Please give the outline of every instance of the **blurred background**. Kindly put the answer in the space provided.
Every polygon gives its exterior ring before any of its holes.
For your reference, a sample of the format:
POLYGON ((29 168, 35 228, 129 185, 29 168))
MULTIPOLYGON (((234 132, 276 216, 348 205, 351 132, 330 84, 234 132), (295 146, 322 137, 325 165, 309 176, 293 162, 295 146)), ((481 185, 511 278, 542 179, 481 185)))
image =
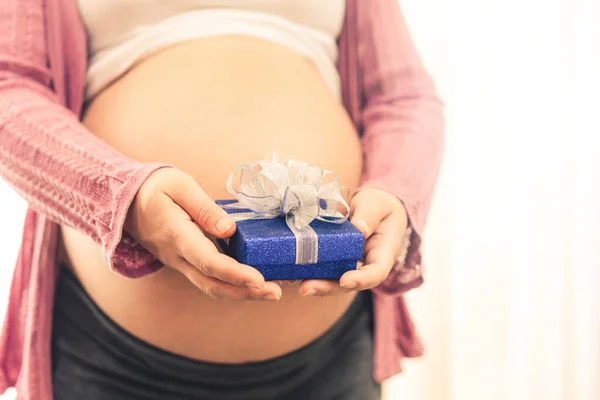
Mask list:
MULTIPOLYGON (((425 357, 404 362, 404 373, 386 383, 386 399, 453 400, 600 400, 600 2, 593 0, 400 0, 416 43, 446 103, 447 129, 447 153, 425 239, 426 285, 407 295, 416 323, 426 345, 425 357)), ((19 243, 25 204, 0 181, 0 318, 4 315, 9 284, 19 243)))

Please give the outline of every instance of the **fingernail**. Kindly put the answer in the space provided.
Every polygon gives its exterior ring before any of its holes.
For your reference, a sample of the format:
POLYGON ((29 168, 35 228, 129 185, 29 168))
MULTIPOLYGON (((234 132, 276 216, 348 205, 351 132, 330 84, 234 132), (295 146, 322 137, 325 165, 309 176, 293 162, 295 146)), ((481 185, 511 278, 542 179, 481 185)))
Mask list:
POLYGON ((281 295, 275 294, 273 292, 262 297, 263 300, 276 301, 280 300, 281 295))
POLYGON ((356 220, 358 221, 353 221, 353 223, 363 234, 363 235, 367 236, 369 232, 369 227, 366 221, 362 220, 356 220))
POLYGON ((303 292, 303 296, 311 296, 316 294, 318 292, 314 289, 310 289, 304 293, 303 292))
POLYGON ((358 287, 358 283, 353 281, 349 281, 342 283, 339 285, 343 288, 353 290, 351 289, 355 289, 358 287))
POLYGON ((223 217, 217 222, 216 226, 216 230, 221 233, 224 233, 228 231, 233 226, 234 222, 231 218, 227 217, 223 217))

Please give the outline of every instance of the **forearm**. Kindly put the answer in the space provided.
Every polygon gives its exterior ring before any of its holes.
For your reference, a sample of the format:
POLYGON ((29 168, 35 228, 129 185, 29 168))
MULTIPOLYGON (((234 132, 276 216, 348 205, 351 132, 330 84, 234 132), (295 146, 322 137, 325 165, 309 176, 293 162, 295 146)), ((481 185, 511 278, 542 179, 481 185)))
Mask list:
POLYGON ((162 166, 158 164, 144 164, 128 158, 118 152, 87 131, 75 115, 58 103, 50 90, 34 81, 6 72, 0 72, 0 175, 37 211, 46 214, 56 222, 74 227, 88 235, 101 245, 106 258, 111 259, 121 238, 123 226, 127 211, 137 191, 148 175, 162 166))
POLYGON ((422 234, 440 167, 444 148, 442 106, 438 99, 433 97, 429 99, 421 99, 398 101, 399 104, 382 105, 367 111, 365 118, 368 122, 368 131, 363 140, 363 148, 365 152, 365 166, 361 188, 372 187, 385 190, 393 194, 403 202, 412 228, 420 235, 422 234))

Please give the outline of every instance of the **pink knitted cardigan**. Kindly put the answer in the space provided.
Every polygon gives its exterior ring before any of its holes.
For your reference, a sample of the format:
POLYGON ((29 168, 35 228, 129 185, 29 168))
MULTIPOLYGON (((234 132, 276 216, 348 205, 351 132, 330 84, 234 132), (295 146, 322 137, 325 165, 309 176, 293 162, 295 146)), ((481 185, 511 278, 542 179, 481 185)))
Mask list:
MULTIPOLYGON (((162 266, 123 230, 124 219, 131 201, 147 176, 162 165, 142 163, 124 156, 88 132, 80 123, 86 68, 86 36, 75 0, 1 0, 0 5, 0 175, 30 204, 25 223, 22 244, 11 288, 8 308, 0 338, 0 393, 15 385, 20 399, 48 400, 52 399, 50 352, 52 306, 58 269, 56 255, 59 223, 74 227, 92 237, 101 247, 108 266, 116 272, 132 278, 141 277, 162 266)), ((344 104, 361 135, 365 158, 362 187, 378 187, 397 195, 405 204, 413 231, 407 261, 393 270, 386 281, 374 290, 375 334, 375 378, 380 381, 400 372, 401 357, 421 355, 422 346, 416 334, 403 298, 403 292, 422 284, 420 242, 443 152, 443 128, 442 105, 412 43, 396 0, 348 1, 345 24, 340 39, 339 71, 342 79, 344 104)))

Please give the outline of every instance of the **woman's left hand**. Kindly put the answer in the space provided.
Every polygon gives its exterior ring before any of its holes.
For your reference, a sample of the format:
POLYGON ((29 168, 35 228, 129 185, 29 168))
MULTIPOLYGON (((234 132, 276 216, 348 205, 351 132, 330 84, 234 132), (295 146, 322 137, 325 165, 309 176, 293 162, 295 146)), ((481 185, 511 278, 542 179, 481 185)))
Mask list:
POLYGON ((365 236, 363 265, 359 264, 359 269, 346 272, 341 278, 339 282, 330 280, 304 280, 300 286, 300 292, 304 295, 324 296, 368 289, 375 287, 385 280, 402 251, 407 227, 407 215, 403 203, 395 196, 383 190, 371 188, 367 188, 358 192, 351 200, 351 221, 365 236))

